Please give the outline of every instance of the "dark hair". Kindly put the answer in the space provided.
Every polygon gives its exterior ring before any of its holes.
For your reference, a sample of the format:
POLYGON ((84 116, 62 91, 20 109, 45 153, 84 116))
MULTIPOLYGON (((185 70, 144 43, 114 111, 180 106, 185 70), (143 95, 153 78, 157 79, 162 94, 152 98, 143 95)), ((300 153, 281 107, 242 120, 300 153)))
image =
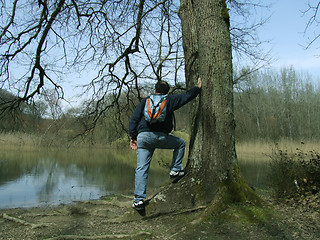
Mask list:
POLYGON ((155 91, 160 94, 167 94, 169 91, 170 87, 168 83, 164 81, 158 81, 155 86, 155 91))

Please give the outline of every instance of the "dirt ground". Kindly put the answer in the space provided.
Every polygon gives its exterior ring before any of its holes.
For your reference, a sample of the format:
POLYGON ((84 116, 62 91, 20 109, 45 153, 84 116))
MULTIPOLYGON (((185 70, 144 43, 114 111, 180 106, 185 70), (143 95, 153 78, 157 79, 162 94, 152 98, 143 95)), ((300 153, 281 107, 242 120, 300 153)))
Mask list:
POLYGON ((217 215, 208 216, 200 221, 196 221, 203 215, 205 208, 197 208, 180 212, 154 215, 148 215, 148 207, 144 217, 131 208, 132 198, 128 196, 115 196, 97 200, 78 202, 68 205, 61 205, 53 207, 5 209, 0 210, 0 239, 100 239, 178 239, 191 240, 214 239, 220 240, 229 239, 257 239, 261 240, 276 239, 320 239, 320 197, 305 197, 299 200, 277 201, 268 195, 261 193, 266 202, 264 208, 253 206, 249 203, 233 205, 217 215))

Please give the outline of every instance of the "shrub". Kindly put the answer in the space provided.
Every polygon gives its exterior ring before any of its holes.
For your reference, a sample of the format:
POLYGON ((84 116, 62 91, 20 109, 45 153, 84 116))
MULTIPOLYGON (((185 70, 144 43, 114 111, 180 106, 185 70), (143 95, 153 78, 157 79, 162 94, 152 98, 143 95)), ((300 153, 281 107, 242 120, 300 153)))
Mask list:
POLYGON ((270 184, 273 189, 278 197, 292 197, 298 194, 313 194, 317 193, 320 189, 320 154, 314 151, 304 152, 297 148, 295 153, 290 153, 286 150, 274 150, 270 156, 271 160, 270 165, 270 171, 268 175, 270 184))

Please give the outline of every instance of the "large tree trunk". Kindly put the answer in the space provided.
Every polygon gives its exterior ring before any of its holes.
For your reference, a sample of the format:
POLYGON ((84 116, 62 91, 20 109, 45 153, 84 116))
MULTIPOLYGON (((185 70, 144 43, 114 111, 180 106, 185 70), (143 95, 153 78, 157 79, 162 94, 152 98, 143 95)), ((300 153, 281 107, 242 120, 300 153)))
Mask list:
POLYGON ((224 0, 200 0, 196 1, 182 0, 180 10, 180 16, 182 24, 183 34, 184 51, 186 60, 186 72, 187 82, 197 78, 195 74, 198 74, 203 80, 203 86, 201 96, 201 100, 194 123, 189 155, 189 168, 194 176, 204 189, 202 196, 207 200, 212 200, 221 183, 227 180, 233 180, 236 160, 234 137, 233 83, 232 56, 232 52, 229 28, 229 16, 227 6, 224 0))
POLYGON ((239 175, 235 146, 234 132, 235 128, 233 102, 233 85, 232 52, 229 28, 229 15, 225 0, 181 0, 179 15, 182 23, 183 42, 186 64, 186 79, 189 86, 195 85, 198 75, 202 80, 202 91, 200 96, 199 104, 195 104, 196 113, 193 122, 186 176, 180 182, 165 189, 160 196, 155 197, 156 200, 167 200, 166 208, 192 207, 196 205, 205 204, 217 199, 227 202, 242 201, 246 199, 246 193, 251 192, 239 175))

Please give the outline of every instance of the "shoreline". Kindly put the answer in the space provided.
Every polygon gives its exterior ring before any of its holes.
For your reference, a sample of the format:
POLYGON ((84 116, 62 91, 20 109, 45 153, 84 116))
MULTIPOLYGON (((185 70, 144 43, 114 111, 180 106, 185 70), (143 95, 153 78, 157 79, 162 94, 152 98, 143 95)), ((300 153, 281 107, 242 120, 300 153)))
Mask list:
POLYGON ((198 223, 199 218, 205 209, 200 208, 196 211, 186 211, 182 214, 177 213, 160 215, 145 219, 137 214, 131 207, 132 200, 131 196, 119 195, 109 198, 97 200, 75 202, 67 205, 62 204, 54 207, 18 208, 4 210, 0 208, 0 223, 2 227, 0 234, 0 239, 31 239, 35 240, 79 239, 170 239, 178 240, 187 239, 208 239, 235 239, 239 240, 268 239, 272 240, 287 239, 297 240, 306 239, 320 239, 319 205, 315 206, 318 211, 305 204, 298 204, 288 201, 279 202, 271 198, 269 194, 262 193, 266 203, 264 207, 256 207, 249 204, 233 204, 221 213, 198 223))

